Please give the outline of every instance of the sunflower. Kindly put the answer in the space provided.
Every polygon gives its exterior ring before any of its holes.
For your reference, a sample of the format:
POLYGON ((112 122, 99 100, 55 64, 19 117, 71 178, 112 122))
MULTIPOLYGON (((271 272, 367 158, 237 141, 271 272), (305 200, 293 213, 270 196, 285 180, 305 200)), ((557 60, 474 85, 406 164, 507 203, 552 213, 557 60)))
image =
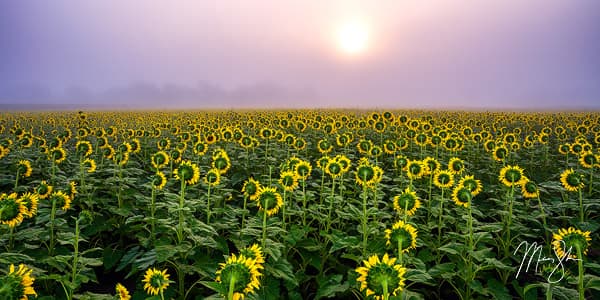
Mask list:
POLYGON ((48 197, 49 197, 53 190, 53 186, 46 184, 48 183, 44 180, 40 182, 40 184, 36 190, 37 194, 39 195, 39 199, 45 199, 48 197))
POLYGON ((527 180, 523 173, 523 169, 515 164, 515 166, 507 165, 500 170, 499 179, 505 186, 509 187, 513 186, 520 185, 527 180))
POLYGON ((165 138, 160 139, 157 143, 157 148, 160 150, 168 150, 170 148, 170 144, 171 144, 169 139, 165 137, 165 138))
POLYGON ((61 208, 63 211, 67 211, 71 206, 71 197, 70 197, 62 191, 54 191, 50 196, 50 200, 52 201, 56 201, 56 206, 61 208))
POLYGON ((524 198, 535 198, 539 196, 539 190, 536 184, 529 180, 525 180, 521 185, 521 191, 524 198))
POLYGON ((18 162, 17 169, 18 172, 23 178, 31 176, 32 170, 31 163, 27 160, 21 160, 18 162))
POLYGON ((157 295, 162 292, 168 287, 170 283, 169 276, 166 269, 162 271, 154 268, 149 268, 146 272, 142 281, 144 284, 144 289, 148 294, 153 295, 157 295))
POLYGON ((212 187, 213 187, 217 186, 220 182, 221 176, 219 170, 213 168, 208 171, 204 178, 204 182, 208 185, 212 187))
POLYGON ((454 188, 452 194, 452 199, 455 203, 456 205, 463 206, 466 208, 468 208, 473 197, 472 193, 471 193, 469 188, 465 187, 459 185, 454 188))
POLYGON ((399 251, 406 253, 411 249, 416 249, 417 231, 415 227, 401 220, 400 220, 394 224, 391 229, 386 229, 385 231, 386 245, 396 245, 400 247, 399 251))
POLYGON ((310 163, 306 161, 302 160, 296 164, 294 168, 294 172, 295 172, 299 179, 306 180, 310 175, 312 171, 312 167, 310 163))
POLYGON ((283 200, 281 195, 277 192, 275 188, 265 187, 261 187, 258 192, 256 199, 259 210, 266 211, 267 215, 270 216, 275 215, 283 205, 283 200))
POLYGON ((565 155, 569 153, 570 149, 570 144, 566 143, 567 144, 562 144, 558 146, 558 149, 559 153, 565 155))
POLYGON ((50 154, 50 159, 51 159, 57 164, 59 164, 63 162, 66 158, 66 153, 64 149, 60 147, 56 147, 51 149, 50 148, 49 156, 50 154))
POLYGON ((318 141, 317 146, 317 150, 322 154, 326 154, 332 151, 333 149, 333 145, 326 139, 322 139, 318 141))
POLYGON ((252 293, 260 288, 260 280, 261 274, 256 259, 248 258, 242 254, 238 256, 232 254, 226 261, 225 263, 219 263, 220 267, 216 272, 216 282, 220 283, 223 288, 222 291, 227 291, 231 288, 233 288, 233 299, 243 299, 247 294, 252 293))
POLYGON ((434 185, 438 187, 443 189, 452 187, 454 184, 454 176, 452 171, 448 170, 437 170, 434 174, 433 181, 434 185))
POLYGON ((28 213, 27 207, 23 203, 18 197, 16 193, 12 193, 9 195, 2 193, 0 196, 0 224, 5 224, 12 228, 13 228, 20 224, 28 213))
POLYGON ((579 161, 582 167, 589 169, 596 167, 598 164, 598 157, 590 151, 589 151, 582 153, 579 158, 579 161))
POLYGON ((175 148, 174 148, 169 151, 169 155, 173 163, 180 163, 182 159, 182 153, 179 149, 175 148))
POLYGON ((376 145, 374 145, 368 152, 371 157, 380 157, 383 153, 383 152, 380 146, 376 145))
POLYGON ((406 156, 400 155, 396 157, 394 161, 394 164, 397 169, 404 169, 407 165, 409 161, 406 156))
POLYGON ((564 188, 568 191, 577 191, 583 188, 584 187, 583 176, 583 175, 577 172, 573 171, 573 169, 568 169, 564 171, 563 171, 560 176, 560 180, 564 188))
POLYGON ((333 178, 337 178, 341 176, 343 174, 343 170, 342 166, 337 160, 333 159, 332 159, 330 160, 329 160, 325 168, 325 173, 326 173, 333 178))
POLYGON ((448 170, 454 174, 460 174, 465 168, 464 162, 462 159, 455 157, 454 157, 450 159, 448 163, 448 170))
POLYGON ((482 185, 480 180, 476 179, 475 179, 473 175, 468 175, 462 178, 461 178, 458 184, 458 186, 465 187, 469 189, 473 197, 479 194, 482 190, 482 185))
POLYGON ((159 151, 152 155, 151 160, 152 165, 157 169, 163 168, 169 164, 169 160, 170 158, 168 154, 163 151, 159 151))
POLYGON ((114 154, 112 159, 113 159, 114 162, 120 166, 125 166, 129 160, 129 152, 119 152, 115 154, 114 154))
POLYGON ((174 169, 173 172, 177 180, 183 180, 189 185, 193 185, 199 181, 200 171, 197 165, 188 160, 184 160, 186 161, 181 162, 178 168, 174 169))
POLYGON ((345 173, 349 171, 351 167, 352 162, 351 161, 348 157, 342 154, 334 157, 334 158, 342 167, 342 172, 345 173))
POLYGON ((75 144, 76 153, 81 156, 86 157, 90 156, 93 152, 93 148, 90 142, 85 140, 80 140, 75 144))
POLYGON ((396 144, 395 142, 390 140, 386 140, 383 145, 383 149, 385 153, 392 155, 396 152, 396 144))
POLYGON ((356 182, 360 185, 362 186, 367 185, 367 186, 372 184, 376 179, 376 171, 374 167, 367 161, 362 161, 357 167, 355 174, 356 182))
POLYGON ((92 173, 96 171, 97 166, 94 159, 86 158, 82 163, 85 168, 87 168, 87 172, 90 173, 92 173))
POLYGON ((586 255, 587 254, 591 239, 590 236, 591 231, 583 231, 570 227, 567 229, 563 228, 558 230, 558 233, 553 234, 553 240, 552 244, 556 253, 557 257, 561 258, 568 254, 568 257, 572 259, 581 259, 581 257, 577 257, 577 250, 581 251, 582 255, 586 255), (576 253, 571 253, 573 251, 576 253))
POLYGON ((196 155, 201 156, 205 155, 208 150, 208 145, 205 143, 201 141, 200 141, 193 145, 193 151, 196 155))
POLYGON ((24 194, 19 198, 19 199, 22 204, 27 208, 27 213, 26 211, 25 215, 30 218, 34 216, 37 212, 38 206, 38 195, 33 193, 28 192, 24 194))
POLYGON ((244 255, 246 258, 255 260, 255 263, 259 269, 262 269, 262 266, 265 262, 264 255, 263 255, 261 247, 257 244, 253 244, 252 246, 244 248, 245 249, 240 250, 240 255, 244 255))
POLYGON ((319 158, 316 163, 318 168, 322 169, 324 172, 327 165, 331 159, 329 156, 323 156, 319 158))
POLYGON ((426 166, 424 165, 422 161, 416 160, 408 160, 408 162, 405 168, 407 172, 407 176, 412 180, 420 178, 425 174, 425 170, 426 166))
POLYGON ((213 156, 212 167, 212 168, 216 169, 221 173, 219 174, 224 174, 228 171, 231 166, 231 162, 225 150, 220 149, 218 150, 217 150, 213 156))
POLYGON ((404 289, 405 281, 405 277, 406 269, 399 264, 396 264, 396 258, 389 258, 387 253, 383 255, 382 260, 381 261, 377 255, 374 255, 363 261, 364 266, 358 267, 355 271, 360 275, 357 280, 360 284, 360 290, 365 292, 367 297, 372 296, 376 299, 380 300, 384 298, 384 284, 391 295, 395 296, 404 289))
POLYGON ((406 208, 406 215, 410 216, 414 215, 417 209, 420 207, 421 203, 416 194, 416 192, 411 190, 408 186, 403 193, 394 197, 393 200, 393 207, 398 213, 402 213, 406 208))
POLYGON ((507 148, 504 146, 498 146, 493 149, 493 156, 494 160, 499 161, 499 162, 503 161, 507 158, 508 154, 509 153, 507 148))
POLYGON ((242 186, 242 191, 247 198, 248 196, 250 200, 256 200, 259 194, 261 187, 260 183, 252 178, 249 178, 249 179, 245 181, 243 187, 242 186))
POLYGON ((427 167, 424 175, 433 174, 435 174, 436 171, 439 170, 441 165, 435 158, 429 156, 424 159, 423 160, 424 165, 427 167))
POLYGON ((15 266, 11 263, 8 274, 0 278, 0 284, 2 284, 2 288, 0 290, 0 298, 3 299, 28 300, 30 296, 38 297, 33 287, 34 279, 31 274, 32 270, 21 263, 16 271, 15 266))
POLYGON ((126 287, 119 283, 117 283, 115 287, 115 290, 119 299, 120 300, 130 300, 131 298, 129 292, 126 287))
POLYGON ((115 151, 113 147, 108 144, 103 148, 103 156, 107 159, 113 159, 114 155, 115 155, 115 151))
POLYGON ((284 171, 282 172, 281 172, 279 181, 280 185, 284 188, 285 191, 291 191, 295 190, 298 186, 298 179, 299 179, 295 172, 291 171, 284 171))
POLYGON ((166 176, 165 176, 163 172, 159 171, 157 171, 152 177, 151 183, 154 188, 158 190, 162 190, 166 184, 167 182, 166 176))

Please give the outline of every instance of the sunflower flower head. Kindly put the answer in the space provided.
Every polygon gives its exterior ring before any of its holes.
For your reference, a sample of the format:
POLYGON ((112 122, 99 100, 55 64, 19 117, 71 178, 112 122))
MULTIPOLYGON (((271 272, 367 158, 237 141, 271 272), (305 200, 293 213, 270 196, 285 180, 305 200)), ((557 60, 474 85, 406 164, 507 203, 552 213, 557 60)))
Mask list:
POLYGON ((261 187, 258 192, 258 195, 256 200, 259 210, 266 212, 268 216, 275 215, 283 205, 283 201, 282 197, 275 188, 265 187, 261 187))
POLYGON ((213 155, 212 168, 216 169, 221 173, 219 174, 224 174, 229 170, 231 166, 231 162, 229 157, 225 150, 219 149, 213 155))
POLYGON ((453 157, 449 160, 448 165, 448 170, 454 174, 459 174, 463 172, 465 168, 465 165, 463 160, 459 158, 455 157, 453 157))
POLYGON ((255 259, 247 258, 242 254, 238 255, 232 254, 225 262, 220 264, 220 268, 216 272, 216 282, 220 283, 223 291, 228 291, 231 286, 233 290, 233 299, 244 299, 245 296, 252 293, 260 288, 260 280, 261 275, 255 259))
POLYGON ((295 165, 294 170, 300 180, 306 180, 310 175, 312 171, 312 167, 310 163, 306 161, 302 160, 295 165))
POLYGON ((539 195, 539 190, 537 186, 533 181, 527 180, 528 181, 524 181, 521 185, 521 191, 524 198, 537 198, 539 195))
POLYGON ((38 195, 34 193, 26 192, 28 193, 23 194, 20 198, 21 203, 27 208, 27 212, 24 215, 30 218, 34 216, 37 212, 38 208, 38 195))
POLYGON ((212 187, 213 187, 217 186, 220 182, 221 178, 221 174, 220 174, 219 170, 213 168, 208 171, 204 178, 204 182, 208 185, 212 187))
POLYGON ((298 176, 295 172, 291 171, 282 171, 280 175, 279 183, 283 188, 286 191, 294 191, 298 186, 298 176))
POLYGON ((96 163, 94 159, 86 158, 82 163, 84 168, 86 168, 88 173, 93 173, 95 172, 97 167, 96 163))
POLYGON ((159 151, 152 155, 151 160, 152 165, 157 169, 160 169, 168 165, 170 157, 166 152, 162 151, 159 151))
POLYGON ((468 188, 471 193, 473 197, 479 194, 482 190, 482 185, 480 180, 476 179, 475 179, 473 175, 467 175, 460 179, 458 186, 468 188))
POLYGON ((44 179, 43 181, 41 181, 39 186, 37 187, 36 191, 39 196, 39 199, 44 199, 48 198, 51 194, 53 190, 53 186, 49 185, 44 179))
POLYGON ((507 165, 500 170, 499 180, 506 186, 509 187, 520 185, 527 180, 523 173, 523 169, 518 166, 507 165))
POLYGON ((254 259, 257 266, 260 269, 265 262, 265 260, 261 247, 257 244, 253 244, 253 245, 240 250, 240 255, 244 255, 246 258, 250 259, 254 259))
POLYGON ((131 298, 129 292, 126 287, 119 283, 117 283, 115 287, 115 290, 119 299, 120 300, 130 300, 131 298))
POLYGON ((466 208, 468 208, 470 204, 473 197, 473 196, 469 188, 465 187, 459 185, 454 188, 452 194, 452 199, 457 205, 462 206, 466 208))
POLYGON ((185 181, 189 185, 196 184, 199 180, 200 175, 200 171, 197 165, 188 160, 184 160, 179 164, 178 168, 174 169, 174 174, 176 179, 185 181))
POLYGON ((256 200, 259 194, 261 187, 260 183, 254 179, 252 178, 248 178, 250 179, 246 180, 242 188, 242 191, 246 197, 247 197, 251 200, 256 200))
POLYGON ((71 204, 71 197, 62 191, 54 191, 50 196, 50 201, 52 202, 56 201, 56 207, 60 207, 63 211, 67 211, 70 208, 71 204))
POLYGON ((18 163, 17 167, 19 175, 20 176, 24 178, 31 176, 32 171, 31 162, 30 162, 27 160, 20 160, 18 163))
POLYGON ((149 268, 146 272, 142 281, 144 284, 144 289, 148 294, 153 295, 158 295, 163 292, 168 287, 170 283, 169 276, 166 269, 161 271, 155 268, 149 268))
POLYGON ((393 224, 392 229, 386 229, 385 231, 386 245, 398 246, 403 253, 407 253, 411 249, 416 249, 417 231, 415 227, 401 220, 400 220, 393 224))
POLYGON ((418 179, 422 177, 425 173, 427 166, 424 165, 422 161, 418 160, 408 160, 408 161, 405 167, 407 174, 408 177, 412 180, 418 179))
POLYGON ((157 171, 151 178, 151 183, 154 188, 158 190, 162 190, 166 184, 168 182, 164 173, 160 171, 157 171))
POLYGON ((583 175, 577 172, 576 172, 572 169, 568 169, 564 171, 563 171, 560 176, 560 181, 565 189, 568 191, 573 191, 573 192, 581 190, 584 186, 583 177, 583 175))
POLYGON ((8 195, 4 193, 0 195, 0 224, 5 224, 12 228, 16 227, 22 222, 24 218, 28 213, 27 207, 23 203, 18 197, 16 193, 12 193, 8 195))
POLYGON ((393 206, 395 210, 399 213, 406 213, 406 215, 411 216, 415 214, 416 210, 420 207, 421 203, 417 196, 415 191, 412 191, 409 186, 402 194, 398 195, 393 198, 393 206))
POLYGON ((454 174, 452 171, 448 170, 437 170, 434 174, 433 180, 433 184, 439 188, 445 189, 450 188, 454 185, 454 174))
POLYGON ((12 263, 9 267, 9 271, 7 275, 0 277, 0 299, 10 299, 27 300, 31 296, 37 297, 37 294, 34 289, 33 284, 35 279, 32 275, 32 270, 21 263, 17 270, 12 263))
POLYGON ((587 254, 591 239, 590 236, 591 231, 583 231, 570 227, 567 229, 563 228, 558 230, 558 233, 553 234, 553 240, 552 244, 557 256, 561 258, 568 254, 568 258, 576 259, 580 259, 582 258, 577 256, 577 252, 581 251, 582 256, 587 254))
POLYGON ((360 290, 365 292, 367 297, 371 296, 375 299, 380 300, 384 298, 384 284, 389 294, 395 296, 402 291, 405 285, 405 277, 406 269, 399 264, 396 264, 396 258, 389 258, 387 252, 381 259, 376 255, 369 257, 368 260, 363 261, 363 266, 359 267, 355 270, 359 275, 357 280, 360 285, 360 290))

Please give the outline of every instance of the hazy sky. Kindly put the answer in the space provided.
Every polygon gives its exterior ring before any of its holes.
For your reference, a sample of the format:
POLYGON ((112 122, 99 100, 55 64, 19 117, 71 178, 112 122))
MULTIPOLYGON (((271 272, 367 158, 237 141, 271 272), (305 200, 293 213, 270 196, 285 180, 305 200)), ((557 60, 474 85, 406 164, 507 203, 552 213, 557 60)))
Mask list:
POLYGON ((35 103, 64 103, 80 105, 120 105, 158 107, 242 107, 265 106, 290 107, 313 106, 327 107, 468 108, 600 108, 600 0, 502 0, 494 1, 462 0, 427 1, 407 0, 344 1, 290 0, 239 1, 63 0, 44 1, 26 0, 1 0, 0 5, 0 104, 35 103), (364 52, 351 55, 340 50, 336 32, 347 22, 358 22, 368 29, 368 40, 364 52))

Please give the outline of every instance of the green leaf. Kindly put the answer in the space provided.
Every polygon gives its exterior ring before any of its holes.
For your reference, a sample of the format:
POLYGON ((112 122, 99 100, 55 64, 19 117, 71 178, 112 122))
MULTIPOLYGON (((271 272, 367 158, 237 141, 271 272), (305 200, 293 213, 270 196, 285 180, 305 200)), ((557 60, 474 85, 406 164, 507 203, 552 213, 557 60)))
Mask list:
POLYGON ((318 287, 319 285, 315 299, 325 298, 329 298, 334 296, 338 293, 345 292, 349 287, 348 282, 341 283, 343 276, 339 274, 330 276, 330 275, 317 276, 318 287))
POLYGON ((496 299, 512 299, 509 292, 508 288, 505 286, 499 281, 493 278, 489 278, 487 282, 487 288, 490 293, 496 299))
POLYGON ((593 275, 589 274, 585 274, 587 275, 584 275, 584 287, 585 289, 589 289, 600 290, 600 277, 593 275))

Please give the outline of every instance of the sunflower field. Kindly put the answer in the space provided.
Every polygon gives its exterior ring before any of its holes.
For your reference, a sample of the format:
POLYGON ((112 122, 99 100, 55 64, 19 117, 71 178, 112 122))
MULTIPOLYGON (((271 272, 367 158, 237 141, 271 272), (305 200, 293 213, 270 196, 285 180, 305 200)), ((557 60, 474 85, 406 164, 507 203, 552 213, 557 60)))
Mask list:
POLYGON ((0 112, 0 299, 385 299, 600 299, 600 201, 600 114, 591 112, 522 113, 510 112, 307 110, 240 111, 0 112))

